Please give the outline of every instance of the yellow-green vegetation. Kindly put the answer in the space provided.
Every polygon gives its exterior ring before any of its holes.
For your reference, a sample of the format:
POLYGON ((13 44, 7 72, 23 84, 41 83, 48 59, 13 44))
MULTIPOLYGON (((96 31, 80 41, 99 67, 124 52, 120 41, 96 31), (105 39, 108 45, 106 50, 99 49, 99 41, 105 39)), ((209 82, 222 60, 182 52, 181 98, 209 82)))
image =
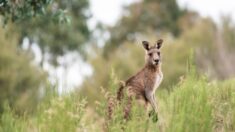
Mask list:
POLYGON ((16 39, 11 39, 7 38, 7 33, 3 31, 0 27, 0 94, 0 114, 2 111, 2 105, 4 101, 8 101, 9 105, 12 107, 16 108, 18 112, 24 113, 25 112, 29 112, 33 111, 33 109, 37 104, 39 100, 39 97, 38 92, 40 88, 40 86, 43 86, 46 81, 45 74, 41 69, 37 67, 30 63, 30 56, 27 56, 27 54, 17 47, 16 43, 16 39))
MULTIPOLYGON (((126 131, 145 131, 154 132, 162 130, 168 132, 189 132, 187 131, 196 132, 201 131, 205 132, 216 131, 220 132, 225 131, 235 131, 235 80, 233 79, 221 82, 217 81, 209 82, 206 77, 198 75, 195 72, 191 71, 175 86, 171 92, 164 90, 157 90, 157 98, 159 106, 158 122, 153 122, 152 117, 148 117, 145 111, 140 107, 134 103, 130 120, 127 121, 123 119, 123 109, 124 103, 115 107, 113 115, 111 120, 108 120, 107 115, 107 100, 97 101, 95 109, 90 108, 86 103, 86 99, 82 99, 75 94, 72 94, 60 96, 51 96, 50 99, 44 101, 39 107, 35 115, 31 116, 18 116, 14 114, 14 110, 10 110, 6 105, 5 110, 1 117, 0 131, 22 132, 29 131, 43 131, 41 132, 50 131, 54 132, 63 131, 107 131, 118 132, 123 130, 126 131)), ((113 91, 115 91, 116 87, 115 79, 111 78, 109 85, 109 92, 103 92, 104 96, 109 97, 115 96, 113 91)))

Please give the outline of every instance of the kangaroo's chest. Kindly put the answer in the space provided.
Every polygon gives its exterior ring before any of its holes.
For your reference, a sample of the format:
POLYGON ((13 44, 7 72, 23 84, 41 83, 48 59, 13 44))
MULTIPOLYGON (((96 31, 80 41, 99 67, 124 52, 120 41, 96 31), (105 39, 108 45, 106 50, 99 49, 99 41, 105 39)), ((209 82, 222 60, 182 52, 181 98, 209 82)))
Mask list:
POLYGON ((154 87, 153 86, 154 91, 158 88, 161 83, 163 79, 163 75, 160 71, 160 73, 157 73, 155 78, 154 87))

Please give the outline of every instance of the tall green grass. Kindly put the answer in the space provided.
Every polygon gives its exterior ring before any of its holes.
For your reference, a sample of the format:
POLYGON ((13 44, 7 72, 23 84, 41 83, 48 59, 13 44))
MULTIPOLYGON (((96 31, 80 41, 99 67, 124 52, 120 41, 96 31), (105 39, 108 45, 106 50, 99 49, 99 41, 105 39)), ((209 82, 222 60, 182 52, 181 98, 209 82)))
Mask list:
POLYGON ((142 131, 155 132, 159 131, 170 132, 231 132, 235 131, 235 81, 234 79, 223 81, 208 81, 206 77, 197 75, 193 72, 191 72, 183 78, 181 80, 176 86, 173 86, 173 91, 159 90, 157 92, 157 99, 159 110, 158 118, 159 117, 158 122, 153 122, 151 117, 149 118, 144 109, 138 105, 134 103, 131 113, 131 118, 127 121, 123 119, 123 108, 126 104, 125 101, 119 105, 115 105, 112 117, 112 119, 108 119, 107 112, 108 103, 107 98, 114 99, 117 86, 115 77, 112 77, 109 84, 109 92, 105 91, 99 96, 106 96, 106 100, 100 101, 95 103, 95 107, 91 107, 86 104, 86 99, 83 99, 75 94, 64 95, 59 97, 55 96, 43 102, 39 107, 37 112, 32 115, 18 116, 8 107, 6 107, 0 119, 0 132, 28 132, 26 131, 34 132, 59 132, 70 131, 68 132, 83 131, 108 131, 113 132, 126 131, 131 132, 142 131))

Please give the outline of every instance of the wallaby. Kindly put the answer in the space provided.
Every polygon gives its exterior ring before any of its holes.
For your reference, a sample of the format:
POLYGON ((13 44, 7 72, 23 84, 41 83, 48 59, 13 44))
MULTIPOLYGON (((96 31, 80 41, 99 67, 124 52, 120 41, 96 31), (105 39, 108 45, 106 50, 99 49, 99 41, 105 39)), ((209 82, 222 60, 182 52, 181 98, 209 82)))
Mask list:
POLYGON ((158 112, 155 95, 156 88, 157 89, 162 81, 163 77, 163 74, 161 70, 161 54, 160 49, 162 46, 163 41, 164 40, 160 39, 152 46, 150 46, 149 42, 145 41, 142 42, 144 48, 146 52, 145 55, 145 60, 146 62, 144 68, 143 68, 136 74, 121 84, 121 85, 117 92, 117 100, 120 102, 124 95, 124 91, 125 91, 127 96, 128 96, 128 103, 125 109, 124 110, 125 113, 124 118, 128 118, 131 108, 131 103, 132 99, 143 100, 146 106, 150 103, 153 109, 156 113, 158 112))

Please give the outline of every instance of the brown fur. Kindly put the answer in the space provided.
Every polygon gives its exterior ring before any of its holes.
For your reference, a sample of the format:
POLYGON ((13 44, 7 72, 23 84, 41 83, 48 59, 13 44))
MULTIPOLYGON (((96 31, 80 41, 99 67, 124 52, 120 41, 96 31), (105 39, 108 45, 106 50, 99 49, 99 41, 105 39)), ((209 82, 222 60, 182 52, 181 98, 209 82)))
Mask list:
POLYGON ((163 76, 161 69, 161 63, 160 59, 161 59, 160 53, 160 49, 163 41, 160 38, 155 45, 150 47, 148 42, 146 41, 142 41, 143 45, 146 50, 146 56, 145 54, 146 63, 144 67, 138 73, 131 77, 123 83, 121 85, 117 93, 117 100, 121 101, 121 100, 124 96, 124 91, 125 91, 128 97, 128 103, 124 110, 125 114, 123 117, 128 118, 131 108, 131 100, 134 98, 138 100, 141 100, 145 102, 145 105, 148 105, 150 103, 154 111, 157 112, 157 106, 155 96, 155 92, 157 88, 160 84, 162 80, 163 76))

